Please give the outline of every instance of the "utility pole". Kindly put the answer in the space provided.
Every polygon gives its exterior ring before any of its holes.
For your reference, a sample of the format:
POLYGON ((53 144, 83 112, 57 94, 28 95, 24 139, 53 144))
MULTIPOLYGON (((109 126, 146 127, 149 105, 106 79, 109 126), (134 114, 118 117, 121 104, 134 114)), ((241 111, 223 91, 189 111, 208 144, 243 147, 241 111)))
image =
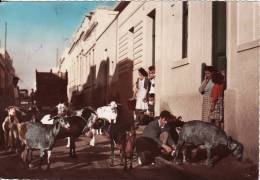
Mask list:
POLYGON ((6 58, 7 44, 7 22, 5 22, 5 39, 4 50, 4 54, 5 60, 6 62, 6 58))

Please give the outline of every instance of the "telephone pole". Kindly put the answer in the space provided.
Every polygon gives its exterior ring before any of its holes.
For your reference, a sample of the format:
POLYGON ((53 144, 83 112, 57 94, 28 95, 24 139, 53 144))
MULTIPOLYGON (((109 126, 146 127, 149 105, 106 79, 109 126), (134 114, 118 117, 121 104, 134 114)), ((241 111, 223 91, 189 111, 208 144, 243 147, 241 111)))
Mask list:
POLYGON ((4 51, 4 55, 6 61, 6 57, 7 45, 7 22, 5 22, 5 38, 4 51))

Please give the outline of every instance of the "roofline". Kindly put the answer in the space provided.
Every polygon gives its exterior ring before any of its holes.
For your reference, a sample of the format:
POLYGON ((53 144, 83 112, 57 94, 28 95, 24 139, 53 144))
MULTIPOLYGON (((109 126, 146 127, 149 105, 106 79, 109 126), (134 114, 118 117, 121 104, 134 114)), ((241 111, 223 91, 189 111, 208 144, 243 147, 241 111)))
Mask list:
POLYGON ((114 11, 119 11, 119 13, 122 12, 131 1, 119 1, 121 2, 117 2, 119 3, 115 6, 114 11))

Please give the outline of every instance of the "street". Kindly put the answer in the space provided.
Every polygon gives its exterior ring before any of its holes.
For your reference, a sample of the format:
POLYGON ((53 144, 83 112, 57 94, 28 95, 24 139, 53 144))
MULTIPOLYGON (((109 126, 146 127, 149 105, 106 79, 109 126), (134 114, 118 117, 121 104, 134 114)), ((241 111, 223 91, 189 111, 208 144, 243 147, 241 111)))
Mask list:
POLYGON ((260 3, 252 1, 248 2, 216 1, 209 2, 152 0, 148 1, 73 1, 11 2, 0 0, 0 159, 0 179, 29 179, 120 179, 205 180, 257 180, 259 175, 259 101, 260 17, 260 3), (176 152, 181 145, 204 145, 204 147, 193 147, 189 163, 179 164, 172 157, 158 156, 153 164, 142 166, 137 163, 137 154, 134 155, 133 170, 124 171, 120 161, 119 149, 116 149, 115 167, 110 166, 111 149, 107 135, 96 135, 96 147, 89 146, 91 131, 86 133, 89 137, 80 134, 88 129, 105 129, 115 122, 119 127, 109 131, 113 140, 121 140, 121 130, 125 138, 121 146, 133 152, 135 146, 144 164, 146 159, 146 151, 155 151, 176 152), (32 166, 29 170, 22 162, 20 153, 4 151, 4 148, 15 151, 19 143, 18 138, 30 148, 50 149, 54 146, 51 156, 51 168, 47 170, 47 159, 43 164, 42 169, 38 169, 40 150, 34 150, 32 166), (124 127, 130 124, 141 125, 147 124, 158 117, 143 135, 155 140, 157 144, 152 141, 146 145, 145 141, 134 141, 134 133, 128 133, 124 127), (66 146, 67 141, 64 137, 78 137, 76 144, 76 158, 69 157, 69 150, 66 146), (55 124, 52 129, 36 125, 17 124, 28 121, 55 124), (165 129, 171 133, 173 141, 164 133, 165 129), (211 168, 204 164, 208 154, 207 163, 211 168), (139 147, 146 150, 139 152, 139 147), (60 125, 65 132, 60 131, 60 125), (129 145, 125 143, 128 137, 129 145), (157 147, 162 144, 162 149, 157 147))
POLYGON ((52 179, 130 179, 159 179, 190 180, 188 179, 196 180, 213 179, 232 180, 230 179, 239 180, 252 180, 257 179, 257 169, 249 163, 236 161, 231 155, 218 162, 215 167, 209 168, 204 165, 199 164, 183 165, 177 165, 161 158, 157 158, 155 165, 139 167, 135 158, 132 171, 124 171, 122 166, 119 165, 119 151, 116 151, 116 159, 114 168, 109 166, 110 149, 108 140, 104 135, 99 135, 97 138, 97 143, 95 147, 89 147, 88 143, 90 139, 82 135, 77 142, 77 158, 71 158, 67 155, 69 150, 66 146, 66 139, 58 140, 53 151, 51 161, 51 170, 45 170, 47 166, 43 162, 42 170, 39 170, 37 166, 38 161, 37 160, 38 152, 34 152, 33 168, 27 170, 22 164, 18 155, 13 153, 11 154, 0 150, 0 178, 20 178, 41 179, 45 178, 52 179))

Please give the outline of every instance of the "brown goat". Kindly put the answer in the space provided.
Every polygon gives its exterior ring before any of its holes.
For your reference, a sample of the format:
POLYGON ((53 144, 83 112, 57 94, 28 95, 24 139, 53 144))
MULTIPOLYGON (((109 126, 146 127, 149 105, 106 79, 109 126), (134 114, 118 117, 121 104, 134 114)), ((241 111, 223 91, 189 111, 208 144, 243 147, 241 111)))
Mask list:
POLYGON ((127 170, 127 159, 131 160, 130 161, 130 165, 129 167, 130 171, 132 168, 132 164, 134 151, 135 145, 136 133, 134 128, 133 127, 128 131, 126 131, 122 139, 122 145, 120 151, 121 160, 121 164, 124 164, 124 170, 127 170))

